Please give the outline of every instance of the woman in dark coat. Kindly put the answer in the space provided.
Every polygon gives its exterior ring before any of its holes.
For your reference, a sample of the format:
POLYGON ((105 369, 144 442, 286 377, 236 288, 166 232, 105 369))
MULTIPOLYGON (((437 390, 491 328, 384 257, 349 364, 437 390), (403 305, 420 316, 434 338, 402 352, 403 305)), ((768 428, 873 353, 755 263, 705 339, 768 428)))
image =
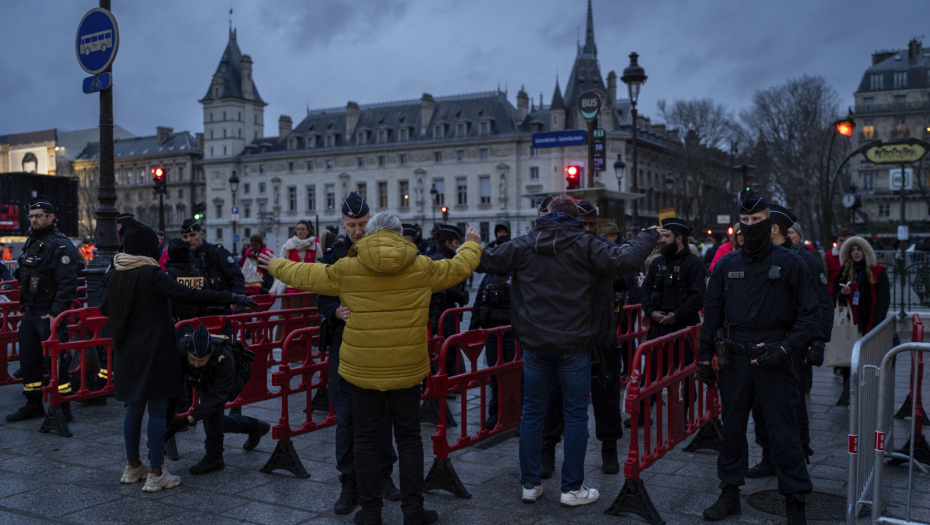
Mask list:
POLYGON ((194 304, 257 306, 253 301, 243 295, 215 291, 191 289, 180 284, 159 267, 157 261, 159 242, 154 230, 132 219, 124 228, 123 252, 114 257, 114 270, 107 274, 106 287, 100 311, 108 316, 113 340, 113 376, 116 400, 128 403, 124 423, 124 437, 128 462, 121 483, 133 483, 145 479, 144 491, 155 492, 180 485, 180 478, 163 469, 164 434, 168 413, 169 399, 181 397, 182 391, 182 371, 177 356, 177 342, 170 300, 175 299, 194 304), (149 416, 147 434, 149 447, 150 467, 145 467, 139 459, 142 418, 147 406, 149 416))

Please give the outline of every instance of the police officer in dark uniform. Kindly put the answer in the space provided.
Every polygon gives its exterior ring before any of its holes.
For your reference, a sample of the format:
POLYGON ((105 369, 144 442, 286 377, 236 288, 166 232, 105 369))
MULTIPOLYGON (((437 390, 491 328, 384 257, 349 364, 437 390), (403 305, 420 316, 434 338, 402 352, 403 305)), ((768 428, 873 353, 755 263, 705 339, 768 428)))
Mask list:
MULTIPOLYGON (((465 307, 469 302, 469 294, 465 286, 466 280, 444 291, 438 292, 432 295, 429 308, 429 319, 435 336, 439 334, 439 321, 443 312, 448 309, 457 307, 465 307)), ((441 224, 437 236, 437 249, 430 259, 437 260, 451 259, 455 256, 461 240, 464 236, 463 232, 456 226, 448 224, 441 224)), ((455 333, 455 321, 451 316, 447 316, 443 326, 443 333, 447 338, 455 333)))
POLYGON ((771 237, 773 224, 767 202, 753 194, 741 203, 740 217, 745 242, 742 248, 721 258, 715 266, 708 285, 704 305, 705 318, 702 325, 699 363, 701 380, 709 386, 716 384, 717 374, 710 361, 714 353, 718 355, 723 428, 723 441, 718 458, 718 475, 722 492, 717 501, 703 513, 705 519, 718 520, 740 512, 739 487, 744 484, 748 466, 747 427, 749 414, 755 400, 760 403, 769 435, 769 446, 778 481, 778 491, 785 496, 788 525, 806 524, 805 498, 812 488, 799 435, 796 411, 799 395, 797 374, 792 364, 791 353, 805 354, 819 323, 818 302, 811 283, 810 272, 801 257, 789 250, 772 244, 771 237))
MULTIPOLYGON (((805 397, 806 387, 812 375, 812 365, 820 366, 823 362, 824 347, 832 335, 833 315, 833 303, 829 290, 828 279, 820 258, 814 255, 803 245, 794 245, 787 233, 788 229, 796 222, 797 218, 793 213, 784 207, 773 204, 769 206, 772 220, 775 225, 772 235, 772 240, 775 245, 787 248, 801 257, 810 271, 812 286, 816 294, 819 307, 820 322, 814 335, 809 343, 807 353, 796 352, 791 354, 792 364, 800 376, 799 386, 799 399, 796 410, 801 442, 806 458, 814 454, 810 446, 810 429, 805 397)), ((752 411, 755 424, 756 443, 763 449, 762 460, 748 471, 747 477, 756 478, 776 475, 768 445, 769 438, 761 405, 757 399, 752 411)))
MULTIPOLYGON (((71 308, 78 284, 78 278, 72 263, 78 255, 71 241, 55 227, 55 209, 51 203, 39 200, 30 204, 28 214, 31 225, 31 231, 18 262, 17 274, 21 290, 20 304, 24 312, 19 329, 20 360, 26 405, 6 417, 7 421, 14 422, 45 416, 41 390, 45 374, 50 371, 50 360, 43 357, 41 342, 49 339, 52 321, 61 313, 71 308)), ((63 394, 71 394, 69 371, 71 360, 70 352, 59 356, 58 368, 59 392, 63 394)), ((63 342, 68 340, 66 323, 60 323, 57 332, 58 339, 63 342)), ((66 421, 71 421, 70 403, 65 402, 60 406, 66 421)))
MULTIPOLYGON (((195 265, 205 279, 206 288, 215 291, 229 291, 236 294, 245 294, 245 281, 240 269, 234 257, 221 245, 205 242, 202 226, 193 219, 186 219, 182 225, 182 238, 189 243, 195 259, 195 265)), ((211 306, 205 307, 205 315, 228 315, 232 313, 231 306, 211 306)), ((227 324, 223 331, 227 335, 231 335, 231 325, 227 324)))
MULTIPOLYGON (((341 493, 334 506, 335 514, 350 514, 359 501, 354 465, 354 427, 350 384, 339 375, 339 352, 346 321, 350 314, 349 309, 342 305, 339 297, 318 295, 318 307, 326 329, 325 338, 330 341, 328 394, 337 419, 335 444, 337 469, 340 473, 341 493)), ((364 237, 370 214, 368 205, 356 192, 352 192, 343 203, 341 225, 346 232, 346 236, 340 236, 324 254, 321 262, 330 265, 348 255, 349 248, 364 237)), ((393 432, 389 410, 386 410, 382 428, 381 463, 382 490, 385 498, 391 501, 400 501, 400 492, 391 479, 394 464, 397 459, 393 446, 393 432)))

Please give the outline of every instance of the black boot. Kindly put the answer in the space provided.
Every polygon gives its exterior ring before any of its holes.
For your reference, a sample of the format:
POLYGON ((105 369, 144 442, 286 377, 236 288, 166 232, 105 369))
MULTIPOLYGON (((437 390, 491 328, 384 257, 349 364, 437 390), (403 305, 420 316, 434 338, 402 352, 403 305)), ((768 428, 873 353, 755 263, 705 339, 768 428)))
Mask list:
POLYGON ((763 453, 761 461, 747 471, 746 477, 751 478, 769 477, 775 475, 775 470, 770 458, 770 454, 768 449, 763 449, 763 453))
POLYGON ((540 477, 544 479, 552 478, 551 477, 555 469, 555 444, 544 439, 542 448, 541 465, 541 472, 540 477))
POLYGON ((95 397, 79 400, 77 402, 78 404, 86 406, 97 406, 106 405, 106 396, 98 396, 100 397, 95 397))
POLYGON ((395 486, 391 477, 387 476, 388 477, 383 477, 381 481, 383 498, 390 501, 400 501, 401 497, 400 490, 395 486))
POLYGON ((619 463, 617 453, 617 445, 616 441, 603 441, 601 454, 602 456, 602 472, 606 474, 617 474, 619 471, 619 463))
POLYGON ((38 403, 27 401, 27 404, 19 409, 18 411, 6 416, 6 420, 9 422, 15 422, 44 417, 45 415, 45 410, 43 405, 40 400, 38 403))
POLYGON ((248 438, 243 445, 243 449, 247 451, 253 450, 259 443, 262 437, 270 431, 271 426, 265 422, 250 418, 251 420, 248 428, 248 438))
POLYGON ((404 516, 404 525, 430 525, 438 521, 438 516, 437 512, 433 510, 423 509, 418 516, 404 516))
POLYGON ((805 506, 805 495, 793 494, 786 496, 786 507, 787 525, 807 525, 805 506))
POLYGON ((335 514, 345 515, 351 513, 357 504, 359 499, 356 482, 355 478, 349 475, 343 474, 340 477, 342 489, 339 497, 335 503, 333 509, 335 514))
POLYGON ((485 426, 487 430, 492 430, 496 427, 498 422, 498 418, 497 414, 489 414, 486 420, 485 426))
POLYGON ((382 525, 382 520, 380 516, 372 516, 367 513, 364 509, 360 509, 353 517, 352 522, 356 525, 382 525))
POLYGON ((70 402, 65 402, 60 405, 61 411, 64 416, 66 422, 70 422, 74 420, 70 407, 70 402))
POLYGON ((731 485, 725 485, 718 500, 710 507, 702 512, 705 520, 718 521, 723 519, 730 515, 736 515, 741 513, 740 496, 740 492, 738 487, 731 485))
POLYGON ((209 455, 205 455, 198 464, 194 465, 189 468, 189 473, 192 475, 200 475, 224 469, 225 465, 222 456, 217 457, 213 457, 209 455))

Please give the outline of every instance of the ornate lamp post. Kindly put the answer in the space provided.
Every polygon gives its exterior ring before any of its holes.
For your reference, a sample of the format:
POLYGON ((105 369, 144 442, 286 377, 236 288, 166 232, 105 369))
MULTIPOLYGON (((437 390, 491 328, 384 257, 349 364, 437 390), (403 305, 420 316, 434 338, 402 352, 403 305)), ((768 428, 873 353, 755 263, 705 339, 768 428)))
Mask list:
MULTIPOLYGON (((637 112, 636 107, 641 87, 647 78, 642 67, 638 65, 638 54, 634 52, 629 55, 630 61, 630 65, 624 69, 621 81, 627 84, 629 96, 631 101, 632 133, 633 156, 632 161, 632 183, 631 192, 638 193, 637 137, 637 112)), ((631 231, 633 238, 639 233, 639 215, 638 200, 634 200, 633 203, 631 224, 631 231)))
MULTIPOLYGON (((236 195, 239 183, 239 179, 234 171, 233 174, 228 180, 232 194, 232 206, 236 207, 236 195)), ((237 219, 233 216, 232 219, 233 245, 233 252, 234 256, 238 257, 238 248, 236 240, 237 230, 237 219)))
POLYGON ((438 191, 434 183, 431 188, 430 192, 431 196, 432 208, 433 224, 435 227, 436 221, 435 213, 436 209, 438 191))

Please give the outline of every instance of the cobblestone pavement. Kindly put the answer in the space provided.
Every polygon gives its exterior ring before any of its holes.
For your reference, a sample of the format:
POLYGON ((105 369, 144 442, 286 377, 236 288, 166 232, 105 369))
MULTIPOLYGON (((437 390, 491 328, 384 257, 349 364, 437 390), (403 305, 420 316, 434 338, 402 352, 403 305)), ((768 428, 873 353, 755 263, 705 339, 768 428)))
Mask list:
MULTIPOLYGON (((153 494, 143 493, 141 484, 121 485, 119 481, 125 463, 122 432, 123 405, 110 398, 105 406, 74 406, 73 438, 37 433, 40 420, 11 424, 0 418, 0 523, 145 524, 195 523, 220 525, 237 523, 330 525, 351 522, 351 517, 333 515, 332 506, 340 491, 334 463, 334 428, 295 438, 295 447, 312 478, 298 479, 288 473, 260 474, 274 446, 269 434, 254 452, 242 451, 243 435, 226 437, 226 470, 203 476, 190 476, 186 470, 203 455, 202 425, 178 435, 180 461, 166 461, 166 468, 182 477, 182 486, 153 494)), ((601 501, 584 507, 562 508, 558 503, 559 477, 543 481, 546 493, 534 506, 520 502, 518 440, 511 437, 485 449, 470 448, 451 455, 452 463, 472 497, 463 500, 443 492, 426 494, 426 505, 440 512, 440 524, 499 524, 526 525, 646 523, 636 516, 614 517, 603 514, 623 484, 623 475, 603 475, 600 470, 600 445, 595 439, 592 413, 585 483, 601 491, 601 501)), ((684 453, 682 444, 652 466, 641 476, 653 501, 668 525, 701 522, 701 511, 712 503, 718 494, 714 453, 684 453)), ((816 491, 846 497, 848 409, 833 405, 841 392, 841 381, 828 369, 816 369, 809 404, 814 454, 810 468, 816 491)), ((774 478, 759 480, 749 480, 743 491, 743 515, 726 520, 730 523, 776 523, 783 520, 750 508, 745 496, 776 487, 774 478)), ((905 467, 886 468, 888 511, 902 517, 907 476, 905 467)), ((930 476, 916 473, 913 518, 930 522, 930 476)), ((280 416, 280 401, 273 400, 244 408, 244 413, 274 424, 280 416)), ((18 386, 0 387, 0 416, 15 411, 23 401, 18 386)), ((906 394, 908 366, 906 358, 899 360, 896 407, 906 394)), ((385 502, 384 523, 402 524, 399 503, 385 502)), ((431 425, 423 425, 426 471, 432 465, 431 425)), ((910 424, 897 420, 896 448, 902 445, 910 424)), ((290 410, 293 418, 300 419, 303 414, 296 395, 290 410)), ((625 458, 629 435, 619 445, 621 463, 625 458)), ((759 448, 751 444, 751 465, 759 459, 759 448)), ((477 407, 477 395, 470 391, 469 406, 477 407)), ((477 420, 477 410, 471 410, 468 420, 477 420)), ((557 450, 557 466, 561 461, 561 445, 557 450)), ((450 434, 457 437, 459 428, 452 428, 450 434)))

